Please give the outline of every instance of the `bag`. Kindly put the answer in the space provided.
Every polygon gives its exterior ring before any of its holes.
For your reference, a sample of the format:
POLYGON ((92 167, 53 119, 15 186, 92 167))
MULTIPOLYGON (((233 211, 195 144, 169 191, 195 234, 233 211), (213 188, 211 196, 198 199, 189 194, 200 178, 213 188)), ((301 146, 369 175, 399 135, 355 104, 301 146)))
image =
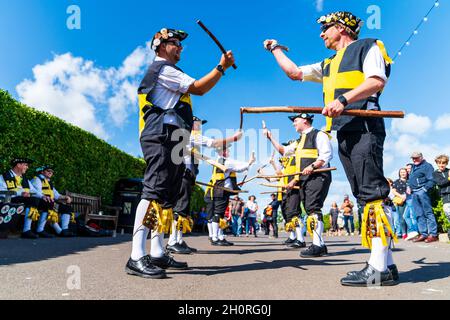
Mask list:
POLYGON ((266 211, 265 214, 266 216, 271 217, 272 217, 273 213, 273 208, 270 206, 266 208, 265 211, 266 211))
POLYGON ((402 206, 404 204, 405 200, 402 198, 398 196, 395 196, 392 201, 396 206, 402 206))

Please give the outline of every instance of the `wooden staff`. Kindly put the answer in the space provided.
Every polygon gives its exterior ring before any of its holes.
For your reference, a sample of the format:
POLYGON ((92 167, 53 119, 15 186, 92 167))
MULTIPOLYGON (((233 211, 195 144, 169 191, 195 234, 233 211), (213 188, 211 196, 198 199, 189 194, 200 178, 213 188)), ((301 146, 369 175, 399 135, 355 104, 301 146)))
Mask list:
MULTIPOLYGON (((264 195, 267 194, 273 194, 279 192, 281 191, 275 191, 276 192, 269 191, 267 192, 261 192, 260 194, 264 195)), ((287 193, 287 191, 285 190, 280 192, 284 193, 287 193)))
MULTIPOLYGON (((323 108, 321 107, 298 107, 288 106, 284 107, 280 106, 276 107, 244 107, 240 108, 241 116, 240 130, 243 126, 243 117, 244 113, 260 114, 263 113, 303 113, 322 114, 323 108)), ((341 115, 353 116, 358 117, 381 118, 404 118, 406 114, 402 111, 388 111, 366 110, 344 110, 341 115)))
MULTIPOLYGON (((299 175, 302 175, 302 172, 297 172, 299 173, 287 174, 282 175, 264 176, 258 176, 258 178, 268 179, 272 179, 288 177, 299 175)), ((312 172, 312 174, 319 173, 328 172, 337 170, 337 168, 336 167, 333 167, 329 168, 317 169, 312 172)))
MULTIPOLYGON (((218 40, 209 30, 199 19, 197 22, 197 23, 212 39, 216 44, 224 55, 225 54, 228 52, 226 50, 218 40)), ((235 69, 237 69, 237 66, 234 64, 231 66, 235 69)))
POLYGON ((214 188, 226 191, 230 193, 236 194, 243 193, 248 193, 248 191, 244 190, 235 190, 219 186, 215 186, 208 184, 197 181, 196 180, 196 184, 202 186, 211 187, 209 188, 214 188))
POLYGON ((227 167, 212 159, 194 150, 191 151, 195 159, 204 161, 213 166, 216 167, 224 172, 227 170, 227 167))
MULTIPOLYGON (((263 183, 259 184, 262 186, 276 188, 280 188, 285 189, 288 187, 286 186, 282 186, 274 185, 263 183)), ((298 186, 294 186, 293 189, 299 190, 302 189, 298 186)))

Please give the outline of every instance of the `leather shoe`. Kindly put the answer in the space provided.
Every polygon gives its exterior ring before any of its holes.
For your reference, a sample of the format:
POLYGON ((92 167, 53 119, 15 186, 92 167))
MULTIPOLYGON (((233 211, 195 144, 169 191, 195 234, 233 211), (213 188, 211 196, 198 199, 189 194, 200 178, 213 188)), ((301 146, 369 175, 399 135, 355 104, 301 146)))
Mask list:
POLYGON ((175 261, 173 257, 169 255, 164 255, 161 257, 151 257, 150 260, 151 263, 156 266, 163 269, 172 269, 183 270, 188 269, 188 264, 185 262, 179 262, 175 261))
POLYGON ((287 240, 283 242, 283 244, 288 245, 293 243, 297 240, 288 238, 287 240))
POLYGON ((150 263, 150 256, 145 256, 140 259, 136 261, 129 259, 126 265, 125 270, 128 274, 146 278, 161 279, 166 277, 166 271, 150 263))
POLYGON ((183 240, 181 244, 180 244, 183 248, 187 248, 191 250, 192 253, 193 251, 193 253, 198 251, 198 250, 187 245, 188 244, 184 241, 183 240))
POLYGON ((221 240, 218 240, 219 244, 219 246, 232 246, 235 244, 231 242, 230 242, 225 239, 221 240))
MULTIPOLYGON (((388 268, 392 275, 394 281, 399 281, 399 274, 397 266, 394 263, 393 265, 389 265, 388 268)), ((354 276, 366 270, 368 266, 368 264, 366 261, 366 265, 364 269, 360 271, 351 271, 347 273, 347 276, 354 276)))
POLYGON ((24 231, 21 235, 21 238, 28 239, 36 239, 39 237, 35 234, 30 230, 29 230, 25 232, 24 231))
POLYGON ((75 237, 75 236, 72 232, 67 229, 65 229, 61 231, 58 235, 60 237, 67 237, 65 238, 71 237, 75 237))
POLYGON ((439 238, 437 236, 433 236, 432 235, 428 236, 425 240, 425 243, 429 243, 439 241, 439 238))
POLYGON ((417 242, 421 242, 426 240, 428 238, 422 235, 421 235, 417 238, 412 240, 412 242, 416 243, 417 242))
POLYGON ((294 249, 300 248, 304 248, 306 247, 306 243, 304 242, 298 241, 300 240, 295 240, 295 241, 287 245, 288 248, 296 248, 294 249))
POLYGON ((174 245, 168 245, 167 244, 166 249, 169 253, 180 254, 190 254, 193 252, 188 248, 183 247, 179 244, 177 243, 174 245))
POLYGON ((345 286, 361 287, 365 287, 374 285, 381 286, 391 286, 397 284, 397 281, 394 280, 392 274, 389 270, 382 272, 378 271, 368 264, 364 269, 357 273, 353 275, 349 275, 341 279, 341 284, 345 286))
POLYGON ((300 252, 300 256, 304 258, 307 258, 320 257, 324 255, 328 254, 327 248, 325 245, 321 246, 319 246, 312 244, 309 248, 300 252))

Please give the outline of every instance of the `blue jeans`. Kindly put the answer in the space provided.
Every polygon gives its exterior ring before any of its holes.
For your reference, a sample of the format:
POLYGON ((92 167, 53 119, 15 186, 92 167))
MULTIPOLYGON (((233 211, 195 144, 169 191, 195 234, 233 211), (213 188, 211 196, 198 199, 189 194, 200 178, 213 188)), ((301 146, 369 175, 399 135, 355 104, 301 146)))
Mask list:
POLYGON ((353 233, 355 228, 354 227, 354 219, 353 215, 349 215, 351 216, 344 216, 344 226, 348 234, 349 233, 353 233), (349 229, 348 223, 350 220, 350 227, 349 229), (351 228, 351 232, 350 230, 351 228))
POLYGON ((247 235, 250 234, 250 227, 254 228, 253 229, 254 234, 256 234, 256 217, 249 217, 247 218, 246 229, 246 233, 247 235))
POLYGON ((406 208, 406 203, 401 206, 395 206, 396 210, 393 213, 394 226, 394 230, 395 234, 399 237, 407 233, 407 229, 405 221, 403 217, 404 216, 404 212, 406 208))
POLYGON ((242 231, 242 220, 240 216, 241 215, 232 215, 232 233, 235 235, 240 235, 242 231))
POLYGON ((419 233, 424 236, 437 236, 437 225, 435 217, 432 210, 431 201, 428 193, 423 190, 418 191, 414 191, 412 195, 413 207, 415 213, 416 213, 418 225, 419 233))
POLYGON ((406 200, 406 204, 405 209, 403 215, 403 217, 406 223, 407 227, 407 233, 416 232, 420 231, 418 229, 417 219, 415 213, 413 209, 412 198, 406 200))

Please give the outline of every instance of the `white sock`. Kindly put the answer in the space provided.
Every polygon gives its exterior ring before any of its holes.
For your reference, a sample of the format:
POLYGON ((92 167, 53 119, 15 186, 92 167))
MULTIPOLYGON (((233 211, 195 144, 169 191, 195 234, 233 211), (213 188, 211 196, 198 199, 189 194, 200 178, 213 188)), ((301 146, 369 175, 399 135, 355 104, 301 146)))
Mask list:
POLYGON ((178 242, 177 239, 177 232, 176 228, 177 224, 177 221, 174 220, 172 226, 172 231, 169 238, 168 243, 169 246, 173 246, 174 245, 178 242))
POLYGON ((389 247, 388 251, 387 260, 387 266, 390 266, 395 264, 394 259, 393 261, 393 256, 392 251, 389 247))
POLYGON ((224 234, 223 229, 220 229, 219 227, 218 235, 218 239, 220 240, 224 240, 225 238, 224 234))
POLYGON ((183 232, 179 230, 177 232, 177 242, 180 244, 184 243, 183 242, 183 232))
POLYGON ((164 256, 163 242, 164 240, 164 233, 159 233, 155 231, 151 231, 151 248, 150 253, 151 257, 159 258, 164 256))
POLYGON ((59 234, 60 234, 62 230, 58 223, 54 223, 52 226, 56 233, 59 234))
POLYGON ((293 231, 291 231, 289 237, 291 240, 295 240, 296 238, 296 233, 293 231))
POLYGON ((213 241, 217 241, 218 240, 219 230, 219 223, 215 222, 212 222, 212 239, 213 241))
POLYGON ((211 238, 213 238, 213 231, 212 222, 208 222, 207 225, 210 239, 211 238))
POLYGON ((316 246, 321 246, 325 245, 323 239, 322 234, 323 236, 324 225, 322 221, 319 221, 318 224, 317 228, 313 233, 313 244, 318 245, 316 246))
POLYGON ((387 270, 387 261, 388 253, 389 249, 388 246, 383 246, 381 237, 374 237, 372 240, 372 248, 369 263, 372 267, 381 272, 383 272, 387 270))
POLYGON ((47 220, 48 212, 41 212, 40 217, 38 221, 37 232, 39 233, 43 231, 44 231, 45 225, 47 220))
MULTIPOLYGON (((69 224, 71 219, 71 214, 62 214, 61 217, 61 227, 64 231, 65 230, 69 228, 69 224)), ((142 218, 143 220, 143 217, 142 218)))
MULTIPOLYGON (((146 245, 147 237, 149 233, 149 229, 141 224, 143 221, 149 205, 150 201, 142 199, 139 204, 136 210, 136 214, 133 233, 132 248, 131 259, 135 261, 140 259, 146 255, 146 245)), ((61 220, 65 221, 62 219, 67 215, 63 215, 61 220)), ((64 221, 62 223, 64 230, 64 221)))
POLYGON ((296 233, 295 231, 296 237, 296 239, 301 242, 305 242, 305 240, 302 233, 301 234, 301 229, 300 227, 296 227, 296 233))
POLYGON ((30 210, 28 207, 25 212, 25 216, 24 223, 23 231, 24 233, 31 230, 32 221, 28 216, 30 210))

